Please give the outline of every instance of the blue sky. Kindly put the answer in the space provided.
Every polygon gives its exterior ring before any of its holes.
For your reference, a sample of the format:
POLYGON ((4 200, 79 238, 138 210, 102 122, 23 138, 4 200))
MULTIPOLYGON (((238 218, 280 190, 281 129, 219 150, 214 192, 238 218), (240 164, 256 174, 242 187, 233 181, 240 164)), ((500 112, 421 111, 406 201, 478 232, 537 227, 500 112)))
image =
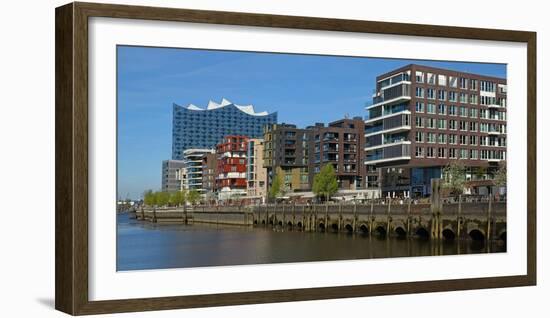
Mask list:
POLYGON ((302 127, 318 122, 329 122, 342 118, 346 115, 366 117, 364 105, 371 102, 376 76, 407 64, 414 63, 506 78, 506 65, 500 64, 465 63, 394 59, 343 57, 285 54, 162 48, 119 46, 117 50, 118 102, 118 197, 139 198, 145 189, 160 189, 161 177, 161 161, 171 157, 171 125, 172 103, 183 105, 194 104, 204 108, 210 99, 219 102, 223 97, 239 105, 254 104, 256 111, 278 112, 278 121, 295 124, 302 127))

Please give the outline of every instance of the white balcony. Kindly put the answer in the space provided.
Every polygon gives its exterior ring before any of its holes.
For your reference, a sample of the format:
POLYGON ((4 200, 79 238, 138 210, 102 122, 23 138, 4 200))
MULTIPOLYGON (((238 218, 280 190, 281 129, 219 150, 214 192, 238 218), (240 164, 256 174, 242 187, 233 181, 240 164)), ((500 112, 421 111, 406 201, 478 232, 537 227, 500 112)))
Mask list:
POLYGON ((375 160, 367 160, 366 159, 365 164, 371 165, 375 165, 377 164, 390 162, 395 161, 411 160, 411 156, 410 155, 408 156, 404 156, 388 158, 384 158, 375 160))
POLYGON ((228 172, 230 173, 220 174, 218 175, 218 179, 223 179, 240 178, 246 178, 246 173, 232 172, 228 172))
POLYGON ((409 115, 412 113, 408 110, 404 110, 397 112, 383 115, 378 117, 372 118, 365 120, 365 124, 369 124, 372 123, 388 118, 400 115, 409 115))
POLYGON ((411 126, 409 125, 401 125, 403 126, 399 126, 388 129, 385 129, 368 134, 365 135, 365 137, 367 137, 383 133, 397 133, 411 130, 411 126))
POLYGON ((404 101, 409 101, 411 100, 411 96, 402 95, 388 100, 381 101, 365 108, 368 110, 369 110, 373 108, 378 107, 385 105, 393 104, 398 103, 404 101))
POLYGON ((374 150, 392 146, 399 145, 410 145, 411 143, 411 141, 403 140, 401 141, 393 142, 389 142, 374 146, 370 147, 365 147, 364 151, 374 150))

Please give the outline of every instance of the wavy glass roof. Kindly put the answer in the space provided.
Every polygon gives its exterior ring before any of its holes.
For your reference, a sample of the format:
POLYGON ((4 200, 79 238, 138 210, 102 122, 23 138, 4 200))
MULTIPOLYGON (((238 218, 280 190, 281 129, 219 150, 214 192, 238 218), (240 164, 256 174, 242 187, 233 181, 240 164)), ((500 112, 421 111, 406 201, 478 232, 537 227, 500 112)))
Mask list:
POLYGON ((185 108, 189 110, 200 111, 214 110, 229 106, 233 106, 245 113, 249 115, 258 116, 265 116, 269 114, 267 111, 260 112, 256 112, 253 105, 239 105, 235 104, 224 98, 223 97, 220 103, 213 102, 215 101, 210 100, 206 108, 202 108, 193 104, 190 104, 185 108))

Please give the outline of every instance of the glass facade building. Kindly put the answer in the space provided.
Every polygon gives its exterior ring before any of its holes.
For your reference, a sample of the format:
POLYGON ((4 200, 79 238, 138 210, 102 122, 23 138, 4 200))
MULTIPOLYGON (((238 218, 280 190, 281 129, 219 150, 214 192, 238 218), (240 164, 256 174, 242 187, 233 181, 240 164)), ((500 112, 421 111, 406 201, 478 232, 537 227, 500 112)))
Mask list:
POLYGON ((232 135, 240 135, 252 138, 263 137, 263 125, 273 124, 277 122, 277 113, 255 112, 253 105, 243 106, 237 105, 225 99, 224 98, 220 104, 210 101, 206 109, 191 105, 186 107, 175 104, 173 106, 172 145, 172 160, 183 160, 183 150, 194 148, 213 149, 225 136, 232 135))

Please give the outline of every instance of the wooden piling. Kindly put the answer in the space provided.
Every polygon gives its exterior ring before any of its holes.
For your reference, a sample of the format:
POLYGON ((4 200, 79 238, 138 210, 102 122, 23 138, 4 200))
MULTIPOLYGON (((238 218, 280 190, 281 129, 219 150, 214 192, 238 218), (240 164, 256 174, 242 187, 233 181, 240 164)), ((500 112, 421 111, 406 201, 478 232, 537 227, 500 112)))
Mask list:
POLYGON ((462 224, 462 216, 461 218, 462 212, 462 195, 459 195, 458 207, 457 216, 457 237, 460 241, 461 236, 462 224))
POLYGON ((441 179, 431 179, 431 197, 430 195, 431 202, 430 206, 432 215, 432 237, 436 239, 440 239, 440 220, 441 200, 440 196, 441 184, 441 179))
POLYGON ((407 215, 407 236, 411 236, 410 230, 411 226, 411 198, 408 198, 407 215))
POLYGON ((354 233, 357 232, 357 204, 354 204, 353 213, 353 220, 352 229, 354 233))
POLYGON ((388 198, 388 206, 386 218, 386 234, 389 238, 390 233, 391 211, 391 198, 388 198))
MULTIPOLYGON (((487 238, 487 242, 489 243, 492 237, 491 236, 491 230, 492 206, 493 196, 491 195, 489 195, 489 200, 487 214, 487 232, 486 234, 487 238)), ((490 244, 486 244, 489 246, 490 246, 490 244)))

